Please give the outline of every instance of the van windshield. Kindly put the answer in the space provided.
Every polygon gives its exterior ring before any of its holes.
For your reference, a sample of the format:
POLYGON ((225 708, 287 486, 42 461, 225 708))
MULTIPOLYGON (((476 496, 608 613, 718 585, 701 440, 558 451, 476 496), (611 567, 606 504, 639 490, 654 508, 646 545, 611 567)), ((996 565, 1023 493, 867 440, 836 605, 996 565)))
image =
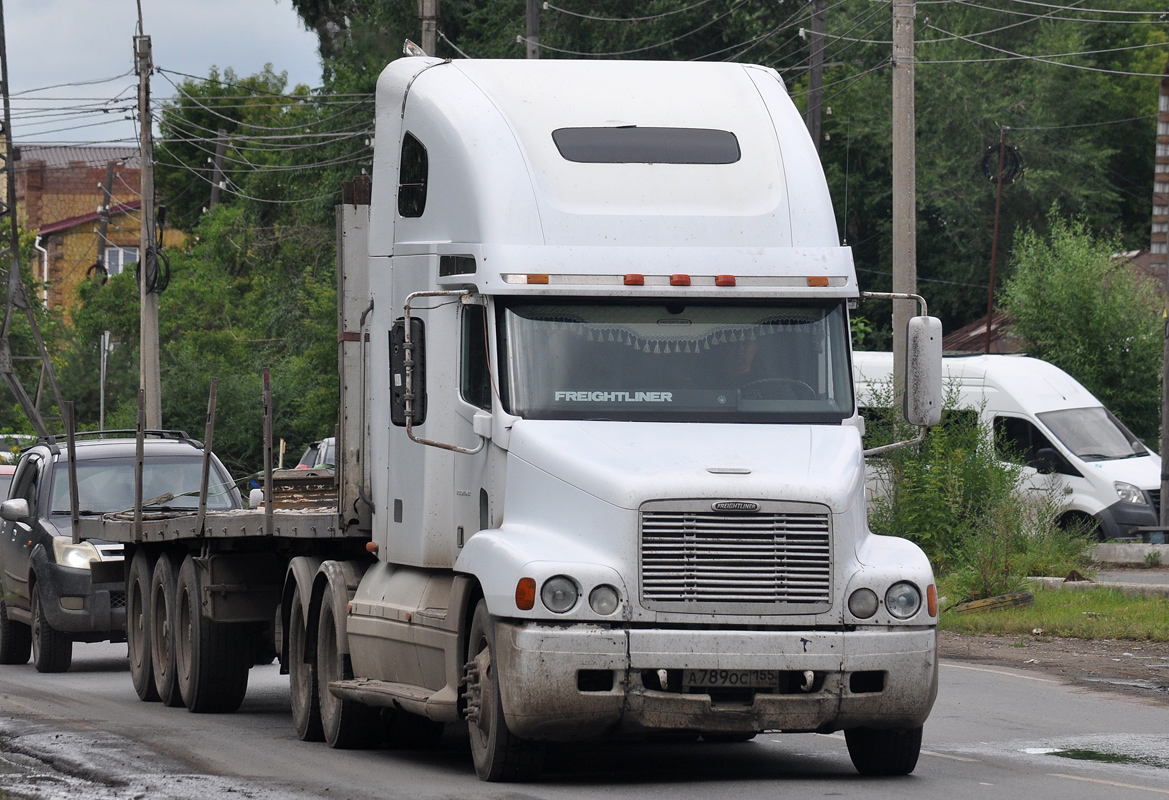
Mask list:
POLYGON ((500 389, 504 405, 512 414, 535 419, 578 419, 741 422, 839 422, 854 413, 846 316, 842 304, 786 304, 715 301, 586 302, 513 299, 499 310, 500 349, 505 367, 500 389))
POLYGON ((1147 448, 1106 409, 1101 407, 1070 409, 1039 413, 1038 417, 1049 430, 1074 454, 1085 461, 1113 460, 1143 456, 1148 454, 1147 448))

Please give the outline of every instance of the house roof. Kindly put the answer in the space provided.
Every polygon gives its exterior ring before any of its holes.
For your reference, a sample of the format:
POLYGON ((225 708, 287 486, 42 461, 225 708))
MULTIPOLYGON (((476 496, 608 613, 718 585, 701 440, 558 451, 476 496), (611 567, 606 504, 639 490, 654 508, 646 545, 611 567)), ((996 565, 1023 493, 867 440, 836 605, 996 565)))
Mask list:
POLYGON ((87 167, 103 167, 110 161, 121 161, 126 168, 138 169, 140 165, 139 149, 134 146, 88 146, 45 144, 15 144, 14 148, 17 162, 42 160, 48 168, 66 167, 79 161, 87 167))
MULTIPOLYGON (((99 220, 101 216, 100 212, 95 211, 87 214, 68 218, 45 225, 37 231, 38 235, 45 235, 74 227, 78 225, 99 220)), ((141 204, 140 199, 126 203, 111 203, 110 216, 126 213, 140 208, 141 204)))
MULTIPOLYGON (((942 346, 945 353, 983 353, 986 341, 986 316, 977 320, 944 336, 942 346)), ((1019 352, 1022 344, 1011 332, 1012 319, 1001 310, 995 309, 991 317, 990 352, 998 354, 1019 352)))

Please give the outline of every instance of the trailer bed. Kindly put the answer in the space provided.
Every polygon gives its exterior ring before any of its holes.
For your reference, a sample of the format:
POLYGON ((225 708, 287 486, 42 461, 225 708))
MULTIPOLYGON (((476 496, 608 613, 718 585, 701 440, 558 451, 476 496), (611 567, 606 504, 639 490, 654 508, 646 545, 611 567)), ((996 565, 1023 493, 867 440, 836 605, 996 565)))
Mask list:
POLYGON ((359 532, 354 527, 349 534, 340 526, 338 511, 334 506, 311 508, 275 508, 272 515, 272 535, 267 535, 266 516, 263 509, 243 509, 207 512, 200 531, 197 512, 143 512, 140 535, 136 535, 133 511, 80 518, 76 538, 83 540, 91 539, 130 544, 195 539, 277 538, 296 539, 355 539, 368 538, 368 531, 359 532))

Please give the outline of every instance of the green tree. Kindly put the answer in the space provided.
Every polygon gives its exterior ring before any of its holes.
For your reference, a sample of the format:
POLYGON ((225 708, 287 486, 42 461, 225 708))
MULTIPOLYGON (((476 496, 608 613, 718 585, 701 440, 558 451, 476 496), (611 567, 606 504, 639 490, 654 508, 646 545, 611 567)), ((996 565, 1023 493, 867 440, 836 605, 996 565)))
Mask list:
POLYGON ((1030 354, 1056 364, 1078 380, 1145 441, 1155 445, 1160 421, 1160 377, 1163 343, 1163 305, 1151 280, 1135 271, 1127 260, 1114 257, 1119 247, 1116 237, 1094 236, 1083 219, 1063 220, 1053 207, 1048 220, 1049 235, 1045 237, 1028 228, 1017 236, 1012 253, 1013 274, 1005 287, 1003 306, 1016 320, 1015 328, 1030 354))

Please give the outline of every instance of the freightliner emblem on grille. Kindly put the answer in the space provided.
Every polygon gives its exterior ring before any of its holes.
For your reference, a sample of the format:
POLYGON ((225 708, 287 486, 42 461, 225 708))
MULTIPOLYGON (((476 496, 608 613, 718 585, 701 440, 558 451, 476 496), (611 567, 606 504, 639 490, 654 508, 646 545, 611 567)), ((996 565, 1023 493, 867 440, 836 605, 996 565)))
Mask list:
POLYGON ((758 512, 759 506, 756 502, 742 501, 721 501, 712 503, 712 510, 717 511, 748 512, 758 512))

